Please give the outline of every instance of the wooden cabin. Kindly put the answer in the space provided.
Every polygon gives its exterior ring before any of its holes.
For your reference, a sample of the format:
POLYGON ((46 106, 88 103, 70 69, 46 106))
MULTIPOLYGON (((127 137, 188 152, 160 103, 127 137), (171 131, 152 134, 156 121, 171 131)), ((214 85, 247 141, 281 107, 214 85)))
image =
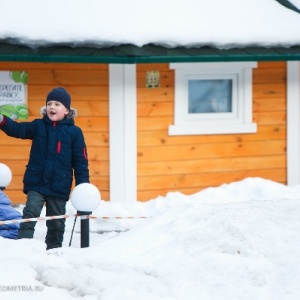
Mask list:
MULTIPOLYGON (((135 61, 130 57, 130 64, 124 56, 125 63, 115 62, 107 57, 98 56, 98 61, 68 61, 60 62, 54 55, 40 56, 35 53, 25 58, 14 53, 9 60, 0 54, 0 70, 25 70, 28 74, 28 95, 29 121, 40 117, 40 108, 45 105, 46 94, 54 87, 63 85, 72 95, 72 106, 78 110, 78 116, 75 120, 76 124, 82 128, 87 143, 91 183, 98 187, 104 200, 128 201, 145 201, 177 191, 186 194, 192 194, 209 187, 213 187, 250 177, 260 177, 285 184, 299 184, 299 171, 294 168, 300 156, 294 151, 299 147, 297 139, 292 143, 287 138, 298 135, 299 119, 297 108, 299 104, 299 68, 300 51, 293 54, 293 63, 286 60, 291 57, 288 53, 279 58, 272 53, 263 56, 247 54, 247 60, 255 65, 251 70, 251 86, 245 90, 250 94, 250 106, 245 104, 244 111, 250 110, 250 130, 233 132, 213 132, 174 133, 173 129, 176 116, 176 66, 187 63, 191 66, 206 64, 222 64, 226 68, 237 62, 234 54, 230 62, 221 62, 223 54, 217 54, 209 61, 203 56, 191 56, 180 62, 184 57, 179 53, 177 57, 165 62, 137 56, 135 61), (149 84, 149 74, 158 74, 156 85, 149 84), (297 122, 292 125, 294 129, 289 130, 288 123, 297 122), (293 144, 293 151, 286 151, 293 144)), ((26 198, 22 191, 22 180, 30 149, 30 141, 11 138, 0 132, 0 161, 11 168, 13 175, 12 183, 7 187, 6 192, 15 204, 25 203, 26 198)), ((73 60, 69 54, 66 60, 73 60)))

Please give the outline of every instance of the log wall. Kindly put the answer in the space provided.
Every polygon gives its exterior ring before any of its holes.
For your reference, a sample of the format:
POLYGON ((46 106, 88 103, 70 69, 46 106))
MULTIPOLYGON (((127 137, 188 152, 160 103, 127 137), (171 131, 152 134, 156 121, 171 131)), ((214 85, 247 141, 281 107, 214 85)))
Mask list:
POLYGON ((241 180, 247 177, 260 177, 272 180, 286 184, 286 62, 261 62, 253 72, 253 120, 258 124, 258 131, 254 134, 237 134, 186 136, 168 136, 168 126, 173 124, 174 106, 174 71, 169 69, 168 64, 143 64, 137 66, 138 100, 138 147, 137 151, 138 163, 138 199, 142 201, 155 198, 159 195, 165 196, 168 192, 177 191, 187 194, 191 194, 206 188, 218 186, 225 183, 241 180), (160 71, 160 88, 146 88, 145 81, 146 71, 160 71))
MULTIPOLYGON (((108 145, 109 141, 108 124, 108 65, 94 64, 67 64, 45 63, 22 63, 0 62, 0 71, 23 70, 28 71, 28 97, 29 117, 28 121, 41 117, 40 112, 40 108, 45 105, 45 100, 48 93, 52 88, 59 86, 65 87, 70 93, 72 98, 72 102, 71 106, 77 109, 79 115, 75 119, 75 124, 79 126, 83 131, 87 145, 91 183, 97 186, 100 190, 103 199, 109 199, 109 188, 108 145)), ((13 178, 11 183, 5 191, 14 204, 25 203, 26 197, 22 191, 23 184, 22 182, 25 169, 28 159, 31 141, 12 138, 7 136, 2 132, 0 132, 0 162, 7 164, 11 169, 13 174, 13 178)))
MULTIPOLYGON (((174 71, 169 69, 168 64, 137 64, 137 137, 138 185, 137 198, 141 201, 152 199, 160 195, 165 196, 168 192, 177 191, 187 194, 191 194, 206 188, 241 180, 247 177, 260 177, 286 184, 286 62, 260 62, 257 69, 253 69, 253 118, 258 126, 258 132, 253 134, 202 135, 196 136, 168 136, 168 126, 173 124, 174 106, 174 71), (146 71, 160 70, 160 88, 147 88, 145 83, 146 71)), ((74 122, 83 129, 88 149, 91 182, 99 188, 103 199, 109 199, 109 154, 108 101, 108 65, 94 64, 19 63, 0 62, 0 70, 26 70, 28 74, 28 91, 29 121, 40 116, 40 109, 45 103, 46 94, 55 86, 65 86, 72 96, 72 106, 78 110, 78 116, 74 122)), ((6 192, 14 204, 24 203, 26 199, 22 191, 22 180, 30 149, 30 141, 11 138, 0 132, 0 162, 7 164, 12 169, 13 179, 6 192)))

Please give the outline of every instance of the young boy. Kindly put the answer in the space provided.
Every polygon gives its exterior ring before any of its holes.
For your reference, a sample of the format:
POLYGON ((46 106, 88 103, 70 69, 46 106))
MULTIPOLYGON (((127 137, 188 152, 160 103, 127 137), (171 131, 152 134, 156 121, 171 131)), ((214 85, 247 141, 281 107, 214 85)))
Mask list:
MULTIPOLYGON (((75 184, 89 183, 89 176, 87 152, 83 134, 81 129, 74 125, 74 118, 76 115, 76 110, 71 107, 71 98, 68 92, 62 87, 58 87, 50 91, 46 99, 46 106, 41 109, 42 119, 36 119, 31 122, 25 122, 19 123, 5 116, 0 115, 0 129, 9 136, 24 139, 31 139, 32 142, 29 159, 23 179, 23 190, 27 197, 26 205, 23 211, 23 218, 39 217, 45 202, 46 205, 46 216, 59 215, 64 215, 66 212, 66 204, 70 195, 74 171, 75 184)), ((65 219, 59 219, 46 221, 47 231, 45 242, 47 246, 47 250, 54 248, 61 247, 62 245, 65 228, 65 219)), ((36 222, 21 223, 18 238, 33 238, 36 222)))

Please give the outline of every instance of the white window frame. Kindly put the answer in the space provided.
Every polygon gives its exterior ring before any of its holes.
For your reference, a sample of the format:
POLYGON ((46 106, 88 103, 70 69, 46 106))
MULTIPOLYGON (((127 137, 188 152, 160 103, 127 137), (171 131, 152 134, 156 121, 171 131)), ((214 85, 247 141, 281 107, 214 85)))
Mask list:
POLYGON ((170 68, 175 70, 175 94, 174 117, 174 124, 169 126, 169 135, 188 135, 213 134, 255 133, 257 130, 257 124, 252 122, 252 69, 257 67, 257 62, 231 62, 229 63, 174 63, 170 64, 170 68), (194 79, 217 79, 228 79, 232 80, 232 112, 228 113, 221 112, 192 114, 188 112, 188 80, 194 79))

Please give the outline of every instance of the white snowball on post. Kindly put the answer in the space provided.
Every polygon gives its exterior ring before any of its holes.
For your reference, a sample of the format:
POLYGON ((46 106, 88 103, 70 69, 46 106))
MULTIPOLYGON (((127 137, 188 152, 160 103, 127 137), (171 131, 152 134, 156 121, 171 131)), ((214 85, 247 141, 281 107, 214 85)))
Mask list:
POLYGON ((88 183, 83 183, 78 185, 73 189, 73 190, 71 194, 71 200, 72 204, 77 211, 91 212, 97 208, 100 203, 101 197, 100 192, 97 187, 92 184, 88 183))
POLYGON ((2 163, 0 163, 0 188, 6 188, 10 183, 12 179, 12 173, 9 167, 6 165, 2 163))

